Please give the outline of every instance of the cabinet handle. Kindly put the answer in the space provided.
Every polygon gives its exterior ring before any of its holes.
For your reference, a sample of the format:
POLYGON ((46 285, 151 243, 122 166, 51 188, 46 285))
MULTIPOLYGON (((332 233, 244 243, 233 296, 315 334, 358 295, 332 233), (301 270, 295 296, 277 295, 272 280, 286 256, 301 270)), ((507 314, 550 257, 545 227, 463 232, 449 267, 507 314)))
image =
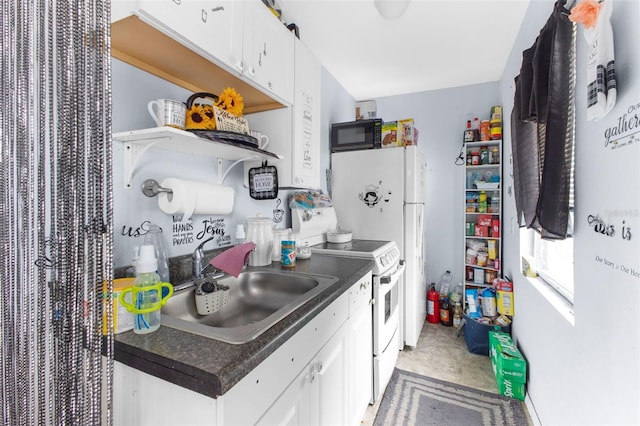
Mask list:
POLYGON ((207 21, 207 16, 208 18, 207 11, 204 9, 202 9, 201 12, 201 18, 202 22, 206 23, 207 21))
POLYGON ((255 75, 255 69, 254 67, 250 67, 248 71, 248 74, 252 77, 256 76, 255 75))
POLYGON ((318 362, 316 367, 318 372, 321 372, 323 367, 323 366, 322 362, 318 362))
POLYGON ((312 368, 310 372, 310 383, 314 383, 315 379, 315 370, 312 368))
POLYGON ((370 305, 374 305, 375 303, 375 299, 370 299, 369 302, 370 305))
POLYGON ((239 61, 237 64, 237 68, 240 72, 244 71, 244 63, 243 61, 239 61))

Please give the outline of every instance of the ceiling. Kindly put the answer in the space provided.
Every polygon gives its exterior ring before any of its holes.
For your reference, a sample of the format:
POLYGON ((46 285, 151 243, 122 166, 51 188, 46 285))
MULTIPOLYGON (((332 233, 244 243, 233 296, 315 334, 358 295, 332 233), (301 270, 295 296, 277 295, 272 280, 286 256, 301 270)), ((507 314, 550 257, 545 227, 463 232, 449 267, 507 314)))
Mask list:
POLYGON ((322 63, 328 71, 357 101, 380 97, 497 81, 501 78, 504 67, 524 18, 530 0, 411 0, 403 15, 396 19, 384 19, 378 12, 372 0, 277 0, 286 22, 298 24, 300 38, 322 63))

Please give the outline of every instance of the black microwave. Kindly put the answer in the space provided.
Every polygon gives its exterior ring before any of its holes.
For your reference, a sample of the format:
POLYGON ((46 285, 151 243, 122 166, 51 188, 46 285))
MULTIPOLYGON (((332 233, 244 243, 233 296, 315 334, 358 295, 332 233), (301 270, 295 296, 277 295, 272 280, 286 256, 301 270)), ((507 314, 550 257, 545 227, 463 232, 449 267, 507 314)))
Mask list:
POLYGON ((382 119, 377 118, 375 119, 369 119, 340 123, 333 123, 331 127, 330 145, 332 153, 346 151, 381 148, 382 119))

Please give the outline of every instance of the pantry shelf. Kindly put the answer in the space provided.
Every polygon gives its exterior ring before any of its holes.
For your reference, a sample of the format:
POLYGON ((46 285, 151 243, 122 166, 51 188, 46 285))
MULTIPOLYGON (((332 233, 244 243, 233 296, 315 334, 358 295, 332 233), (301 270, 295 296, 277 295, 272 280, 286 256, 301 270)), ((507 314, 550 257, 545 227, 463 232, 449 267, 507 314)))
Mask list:
MULTIPOLYGON (((271 160, 283 158, 279 155, 263 150, 248 146, 243 146, 224 140, 212 140, 201 138, 190 132, 165 126, 117 133, 112 136, 114 140, 124 142, 124 181, 127 188, 131 187, 133 174, 140 159, 150 149, 159 149, 167 151, 190 154, 218 159, 218 163, 222 160, 239 161, 271 160)), ((221 175, 221 170, 219 166, 217 174, 221 175)))
POLYGON ((465 295, 463 308, 466 308, 466 299, 467 289, 482 289, 491 287, 495 278, 501 277, 502 255, 502 243, 501 239, 502 223, 501 217, 502 207, 501 199, 502 193, 502 140, 497 140, 465 142, 464 153, 467 160, 464 168, 465 182, 463 194, 465 206, 464 243, 463 291, 465 295))

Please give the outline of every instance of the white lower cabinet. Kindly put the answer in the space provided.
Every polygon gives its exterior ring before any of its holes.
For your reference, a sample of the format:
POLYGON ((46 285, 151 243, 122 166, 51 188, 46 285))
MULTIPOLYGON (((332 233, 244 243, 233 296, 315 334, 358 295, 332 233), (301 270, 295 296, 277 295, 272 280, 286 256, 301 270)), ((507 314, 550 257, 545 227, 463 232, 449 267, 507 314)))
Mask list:
POLYGON ((344 325, 307 366, 300 373, 257 424, 264 425, 347 425, 346 415, 347 411, 347 366, 346 331, 344 325))
POLYGON ((358 425, 370 400, 372 382, 371 305, 371 273, 369 272, 288 340, 225 394, 215 399, 178 386, 117 362, 114 374, 114 424, 119 425, 206 425, 221 426, 258 424, 269 425, 358 425))

